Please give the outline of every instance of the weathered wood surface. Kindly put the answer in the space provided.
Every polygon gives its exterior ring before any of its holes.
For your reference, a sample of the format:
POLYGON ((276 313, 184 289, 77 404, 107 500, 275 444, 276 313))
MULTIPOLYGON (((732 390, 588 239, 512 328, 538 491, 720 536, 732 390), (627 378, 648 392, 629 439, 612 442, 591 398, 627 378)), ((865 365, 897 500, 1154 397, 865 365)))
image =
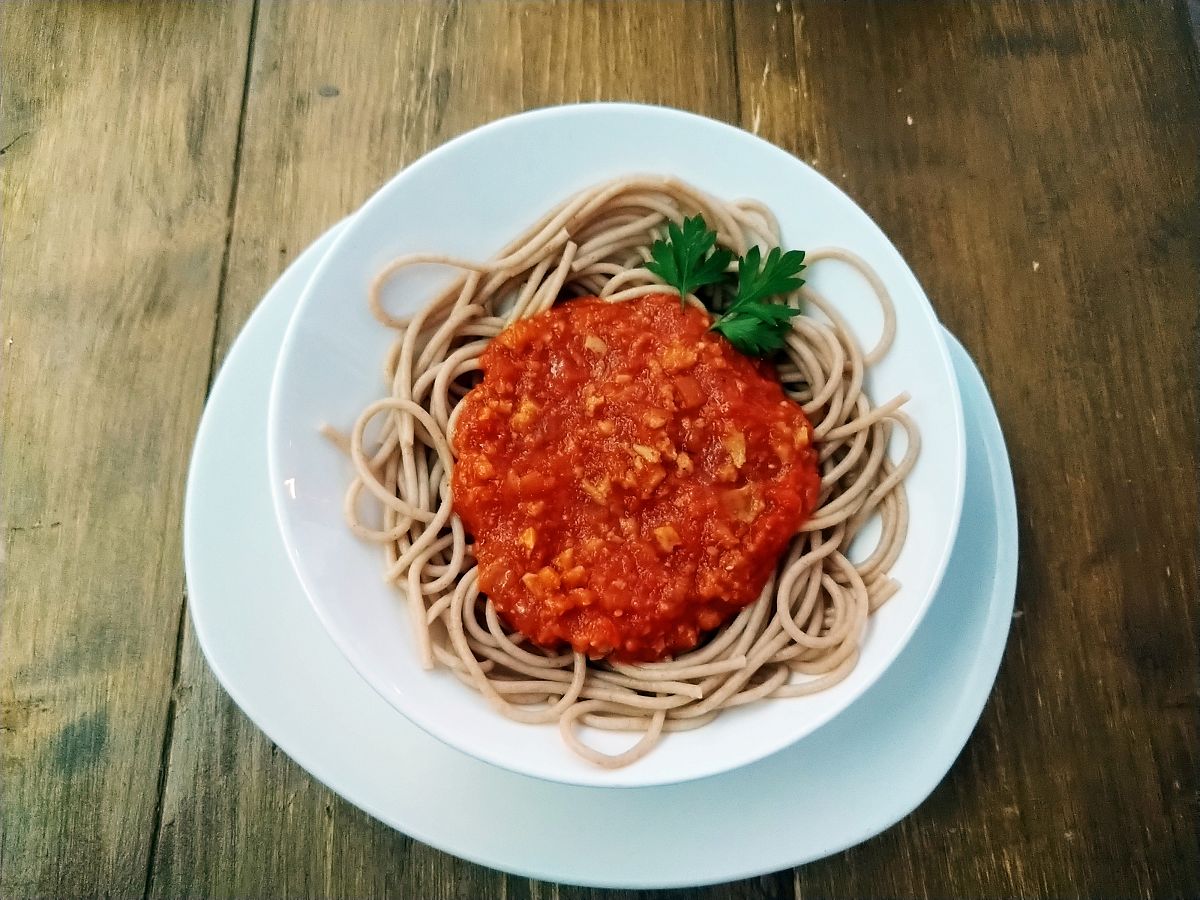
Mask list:
POLYGON ((997 687, 976 733, 943 785, 907 820, 863 846, 796 871, 695 892, 700 897, 886 896, 1196 896, 1200 891, 1196 828, 1196 335, 1199 275, 1200 81, 1186 4, 866 4, 731 2, 317 4, 262 1, 224 6, 157 4, 6 5, 2 123, 4 211, 0 322, 3 357, 3 543, 1 895, 627 897, 524 881, 461 862, 395 833, 332 795, 278 751, 241 715, 207 670, 181 608, 179 517, 186 455, 210 377, 255 303, 290 259, 400 167, 451 136, 510 111, 573 100, 630 99, 684 107, 749 128, 808 160, 847 189, 893 238, 990 382, 1013 458, 1023 523, 1018 615, 997 687))
POLYGON ((3 5, 2 131, 4 192, 0 338, 3 366, 2 448, 4 597, 0 649, 3 756, 0 896, 138 895, 144 891, 157 810, 184 589, 180 540, 182 484, 208 377, 220 284, 251 7, 31 3, 3 5))

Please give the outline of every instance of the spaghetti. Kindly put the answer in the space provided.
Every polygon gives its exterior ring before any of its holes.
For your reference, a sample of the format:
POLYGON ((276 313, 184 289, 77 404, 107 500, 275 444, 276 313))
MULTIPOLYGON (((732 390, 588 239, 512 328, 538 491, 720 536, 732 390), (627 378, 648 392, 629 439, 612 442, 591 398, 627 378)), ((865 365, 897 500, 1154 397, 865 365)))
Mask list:
POLYGON ((885 355, 895 335, 895 313, 886 287, 868 264, 846 249, 826 248, 807 252, 808 264, 837 260, 861 272, 878 298, 885 322, 878 343, 865 353, 837 309, 807 284, 787 300, 816 314, 796 316, 776 368, 785 392, 810 418, 820 459, 821 491, 818 506, 795 537, 759 597, 696 649, 664 662, 630 664, 541 649, 507 628, 478 586, 478 571, 467 533, 451 505, 450 476, 455 460, 453 433, 461 399, 478 379, 478 356, 508 324, 548 309, 562 298, 593 295, 615 302, 672 291, 644 266, 665 224, 699 212, 717 232, 718 243, 740 256, 752 245, 779 246, 779 225, 768 207, 754 201, 721 201, 671 177, 624 177, 589 188, 559 204, 487 262, 415 253, 392 261, 373 281, 369 300, 375 317, 398 334, 383 366, 390 394, 364 409, 347 438, 327 429, 347 450, 355 471, 345 499, 345 517, 356 536, 384 547, 386 579, 405 593, 418 649, 425 667, 444 666, 502 713, 524 723, 557 723, 566 743, 582 757, 604 767, 626 766, 651 751, 663 732, 696 728, 713 720, 722 710, 770 697, 800 696, 825 689, 844 678, 856 665, 867 619, 898 587, 888 574, 906 539, 908 512, 903 483, 919 452, 919 432, 902 409, 906 394, 874 407, 862 388, 866 370, 885 355), (462 274, 432 302, 410 318, 395 317, 383 306, 382 287, 397 271, 415 265, 449 266, 462 274), (579 725, 641 733, 635 745, 619 755, 604 754, 581 740, 579 725), (867 557, 852 563, 848 549, 867 521, 878 516, 881 526, 877 543, 867 557), (893 464, 886 450, 897 427, 908 436, 902 460, 893 464), (372 525, 359 511, 366 498, 383 510, 372 525))

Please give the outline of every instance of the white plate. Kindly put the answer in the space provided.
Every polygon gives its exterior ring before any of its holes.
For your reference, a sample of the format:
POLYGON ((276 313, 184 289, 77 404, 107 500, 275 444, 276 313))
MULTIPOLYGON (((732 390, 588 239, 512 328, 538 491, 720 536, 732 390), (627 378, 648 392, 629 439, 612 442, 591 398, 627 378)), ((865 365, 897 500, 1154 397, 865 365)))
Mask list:
MULTIPOLYGON (((952 368, 932 307, 898 252, 862 210, 826 179, 785 152, 741 130, 693 115, 654 107, 602 104, 554 108, 501 120, 448 143, 398 174, 355 215, 318 266, 289 325, 276 372, 268 416, 268 448, 273 496, 288 553, 313 607, 337 644, 371 685, 410 719, 454 746, 514 771, 569 783, 614 786, 661 784, 714 774, 758 759, 790 744, 832 718, 878 678, 905 645, 941 579, 961 513, 965 455, 961 406, 952 368), (875 266, 893 292, 899 325, 895 348, 871 373, 868 386, 878 401, 908 390, 914 398, 907 408, 923 434, 923 452, 907 483, 911 514, 909 536, 892 573, 903 587, 870 622, 860 663, 841 684, 812 696, 753 704, 728 712, 703 729, 667 735, 653 753, 623 770, 603 770, 578 758, 565 747, 554 725, 531 726, 503 718, 445 670, 427 672, 420 667, 405 606, 395 588, 383 583, 381 550, 354 538, 342 521, 342 501, 351 473, 348 461, 317 432, 323 422, 348 428, 363 407, 384 393, 380 367, 392 335, 372 318, 365 303, 369 281, 394 255, 425 249, 484 259, 551 205, 591 183, 620 173, 667 171, 722 197, 756 196, 772 204, 789 246, 839 245, 853 249, 875 266)), ((807 274, 843 310, 860 335, 874 335, 880 318, 869 288, 839 262, 814 265, 807 274)), ((393 280, 391 309, 411 311, 430 298, 431 284, 449 274, 424 271, 393 280)), ((630 744, 629 735, 602 733, 589 737, 604 750, 630 744)))
POLYGON ((446 852, 513 873, 558 882, 599 886, 661 888, 726 881, 799 865, 846 848, 885 829, 916 807, 941 780, 977 721, 998 669, 1012 613, 1016 573, 1016 513, 1012 482, 998 421, 978 373, 952 338, 968 419, 970 439, 964 521, 942 588, 906 650, 859 702, 818 732, 765 760, 727 775, 666 787, 613 791, 553 784, 495 768, 445 746, 402 717, 362 680, 333 645, 303 595, 275 529, 266 477, 266 452, 262 423, 276 354, 297 295, 331 236, 327 235, 295 264, 272 289, 232 349, 217 379, 198 434, 188 485, 184 529, 190 610, 201 646, 215 674, 247 715, 287 754, 333 790, 382 821, 446 852), (498 827, 498 816, 515 809, 535 810, 516 828, 498 827))

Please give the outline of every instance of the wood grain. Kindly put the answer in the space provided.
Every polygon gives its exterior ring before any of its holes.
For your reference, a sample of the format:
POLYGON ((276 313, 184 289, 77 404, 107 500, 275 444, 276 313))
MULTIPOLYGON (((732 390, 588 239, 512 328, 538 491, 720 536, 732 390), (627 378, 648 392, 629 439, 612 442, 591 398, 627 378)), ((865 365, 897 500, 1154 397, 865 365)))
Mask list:
POLYGON ((3 359, 2 540, 5 591, 0 646, 4 800, 0 846, 0 894, 7 896, 137 895, 143 891, 158 796, 159 774, 177 641, 183 583, 179 535, 181 492, 190 441, 203 402, 230 192, 231 161, 243 80, 237 61, 246 52, 250 7, 7 4, 4 11, 3 155, 3 359))
POLYGON ((223 4, 5 4, 0 131, 4 208, 1 278, 0 623, 1 895, 346 896, 554 898, 896 896, 1200 896, 1200 850, 1197 846, 1197 396, 1194 363, 1200 277, 1200 83, 1193 2, 1142 4, 718 2, 248 2, 223 4), (1018 609, 1001 676, 979 727, 946 780, 912 816, 868 843, 800 870, 697 891, 640 893, 575 889, 514 878, 459 861, 386 828, 324 789, 252 727, 214 680, 181 613, 179 521, 187 451, 210 376, 265 289, 300 250, 419 154, 478 124, 521 109, 587 99, 643 100, 690 109, 749 128, 811 162, 861 203, 894 240, 987 377, 1009 440, 1023 523, 1018 609))
MULTIPOLYGON (((360 4, 341 6, 265 2, 258 11, 243 137, 229 269, 218 328, 218 359, 283 265, 322 231, 350 212, 396 171, 432 147, 474 126, 521 109, 587 99, 628 99, 674 105, 735 122, 738 114, 728 7, 720 3, 360 4), (639 37, 653 32, 663 14, 691 32, 713 35, 711 50, 699 64, 679 49, 665 47, 651 71, 640 63, 639 37)), ((209 673, 189 627, 181 664, 180 687, 152 893, 165 897, 182 894, 446 897, 575 897, 583 894, 515 879, 453 859, 396 833, 331 794, 295 766, 241 715, 209 673)), ((750 883, 735 896, 750 898, 792 895, 787 876, 750 883)))
POLYGON ((901 895, 1195 896, 1200 891, 1194 826, 1196 779, 1196 394, 1187 354, 1197 326, 1196 181, 1200 112, 1185 34, 1166 5, 886 4, 786 4, 737 6, 740 83, 749 125, 836 179, 877 219, 913 266, 942 317, 980 361, 1005 428, 1019 494, 1022 558, 1017 613, 1003 671, 985 717, 951 776, 916 814, 868 845, 797 872, 796 892, 820 896, 901 895))

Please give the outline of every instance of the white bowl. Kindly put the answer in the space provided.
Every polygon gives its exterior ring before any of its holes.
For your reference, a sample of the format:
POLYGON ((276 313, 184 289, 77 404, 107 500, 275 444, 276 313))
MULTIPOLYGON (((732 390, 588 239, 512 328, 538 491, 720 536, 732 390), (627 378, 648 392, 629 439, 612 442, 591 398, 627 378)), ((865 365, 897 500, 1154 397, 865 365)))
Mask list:
MULTIPOLYGON (((680 111, 624 103, 553 107, 500 120, 455 139, 414 163, 391 180, 354 216, 315 271, 290 324, 277 364, 267 423, 271 487, 284 543, 308 598, 335 642, 363 677, 404 715, 448 744, 494 764, 543 779, 596 786, 639 786, 684 781, 733 769, 785 747, 828 721, 874 683, 908 641, 938 588, 959 523, 964 487, 965 442, 959 391, 934 311, 901 255, 868 216, 832 183, 787 153, 739 129, 680 111), (561 742, 555 726, 533 726, 507 720, 445 670, 425 671, 419 664, 403 598, 381 578, 382 552, 352 536, 342 519, 342 501, 351 473, 348 461, 317 432, 323 422, 347 428, 367 404, 385 394, 380 368, 392 335, 372 318, 365 303, 369 281, 398 254, 423 250, 484 259, 551 205, 590 184, 622 173, 674 174, 722 198, 753 197, 766 201, 778 215, 788 247, 846 246, 875 266, 893 292, 898 318, 898 336, 889 357, 871 370, 867 386, 877 403, 905 390, 914 398, 906 408, 922 430, 923 451, 907 482, 911 516, 908 538, 892 572, 902 587, 870 621, 859 664, 842 683, 812 696, 759 702, 727 712, 702 729, 668 735, 652 753, 627 768, 605 771, 575 757, 561 742)), ((880 318, 868 288, 838 263, 816 264, 805 275, 839 307, 866 344, 876 334, 880 318)), ((390 309, 411 310, 449 275, 412 271, 391 282, 390 309)), ((631 743, 630 735, 589 734, 599 748, 613 750, 631 743)))

